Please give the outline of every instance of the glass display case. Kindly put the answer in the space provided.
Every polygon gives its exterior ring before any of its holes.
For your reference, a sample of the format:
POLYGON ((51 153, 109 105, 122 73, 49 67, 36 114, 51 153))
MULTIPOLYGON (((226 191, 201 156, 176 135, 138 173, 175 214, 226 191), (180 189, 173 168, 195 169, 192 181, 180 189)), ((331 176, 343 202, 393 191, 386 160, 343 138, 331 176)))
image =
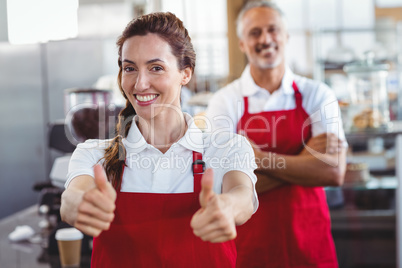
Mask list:
POLYGON ((348 163, 354 168, 348 169, 344 185, 338 188, 326 188, 332 223, 332 230, 338 256, 340 267, 402 267, 401 259, 402 251, 401 221, 402 211, 400 204, 402 173, 402 121, 395 121, 386 129, 375 129, 360 131, 349 131, 346 135, 349 145, 348 163), (373 146, 373 141, 377 141, 382 140, 381 144, 373 146), (383 149, 380 153, 378 147, 381 145, 383 149), (387 163, 381 165, 376 162, 387 163), (357 165, 362 162, 366 165, 357 165), (387 156, 389 161, 384 161, 387 156))
MULTIPOLYGON (((345 64, 343 68, 348 77, 348 85, 347 89, 350 94, 350 103, 347 116, 349 120, 348 123, 352 123, 350 127, 360 130, 364 130, 370 128, 382 128, 386 127, 390 120, 389 111, 389 106, 387 90, 387 80, 390 67, 390 64, 384 63, 377 63, 373 60, 375 56, 373 51, 366 52, 363 60, 345 64)), ((344 130, 349 131, 349 126, 344 130)))
MULTIPOLYGON (((327 83, 334 91, 340 101, 340 106, 347 139, 349 145, 348 168, 344 185, 337 188, 326 188, 328 203, 330 207, 333 234, 338 256, 340 267, 402 267, 402 209, 401 205, 402 159, 402 120, 402 105, 402 21, 393 28, 348 29, 336 29, 318 30, 313 33, 313 43, 314 79, 327 83), (357 122, 364 123, 364 127, 353 127, 357 114, 351 114, 364 106, 386 117, 385 121, 378 120, 371 125, 369 120, 357 122), (365 65, 361 62, 356 52, 358 47, 370 47, 364 43, 370 35, 373 42, 384 41, 380 46, 390 49, 375 49, 375 44, 370 44, 376 53, 376 57, 367 59, 365 65), (336 40, 336 47, 329 51, 324 50, 330 40, 336 40), (347 38, 353 35, 362 37, 360 42, 351 43, 347 38), (352 71, 348 73, 347 64, 352 65, 352 71), (384 93, 386 87, 386 96, 372 93, 384 93), (348 86, 353 85, 353 91, 348 86), (363 68, 367 72, 360 72, 363 68)), ((371 119, 380 119, 372 112, 371 119)), ((366 113, 365 118, 370 119, 370 114, 366 113)))
MULTIPOLYGON (((354 96, 354 103, 358 95, 352 93, 361 93, 363 89, 368 87, 386 88, 386 97, 388 100, 389 114, 385 116, 391 120, 402 120, 402 20, 393 27, 356 28, 338 29, 320 29, 313 32, 312 37, 312 57, 314 65, 313 70, 313 79, 323 81, 330 86, 334 91, 341 103, 341 108, 345 112, 350 106, 354 96), (366 63, 371 61, 371 65, 367 64, 361 64, 365 59, 364 53, 371 51, 371 57, 366 63), (349 68, 350 72, 348 78, 347 65, 354 65, 355 68, 349 68), (347 86, 352 84, 357 90, 349 90, 347 86), (359 69, 365 69, 370 72, 355 72, 359 69), (386 65, 387 72, 383 72, 386 65)), ((380 96, 379 100, 383 100, 384 96, 380 96)), ((379 93, 380 91, 369 91, 379 93)), ((353 125, 352 121, 349 125, 353 125)), ((349 118, 345 117, 350 120, 354 120, 349 118)))
MULTIPOLYGON (((313 45, 312 52, 314 67, 313 78, 326 83, 333 89, 339 100, 346 136, 349 145, 348 168, 343 187, 326 188, 328 203, 330 207, 333 234, 338 256, 340 267, 402 267, 402 208, 401 204, 402 160, 402 120, 402 102, 402 21, 394 27, 383 28, 379 27, 363 29, 323 29, 315 31, 312 36, 313 45), (365 121, 365 127, 353 127, 354 119, 350 106, 357 103, 357 94, 353 104, 352 93, 360 94, 364 105, 369 105, 369 109, 376 106, 377 111, 387 117, 385 125, 379 120, 370 127, 369 120, 365 121), (361 47, 368 48, 376 54, 371 63, 381 67, 379 72, 375 72, 376 77, 371 77, 371 72, 365 72, 356 76, 356 72, 350 77, 344 68, 346 64, 358 64, 364 51, 361 47), (377 97, 367 93, 382 92, 386 86, 386 96, 377 97), (376 91, 366 90, 370 86, 376 86, 376 91), (354 84, 354 91, 348 90, 348 85, 354 84), (389 64, 386 75, 382 70, 389 64), (335 45, 332 49, 328 50, 329 45, 335 45), (384 106, 388 100, 388 107, 384 106)), ((364 114, 368 119, 370 114, 364 114)), ((376 116, 372 113, 372 120, 376 116)))

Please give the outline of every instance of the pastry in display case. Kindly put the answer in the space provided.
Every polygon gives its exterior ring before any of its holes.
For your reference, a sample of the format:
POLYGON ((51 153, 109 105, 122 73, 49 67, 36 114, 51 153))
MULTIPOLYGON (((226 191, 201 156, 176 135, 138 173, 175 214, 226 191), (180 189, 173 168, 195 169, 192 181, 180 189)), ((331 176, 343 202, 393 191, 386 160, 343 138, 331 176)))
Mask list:
POLYGON ((350 95, 351 102, 348 108, 348 120, 351 120, 349 130, 362 130, 383 128, 387 128, 390 121, 388 96, 387 89, 387 81, 388 71, 390 67, 389 64, 383 63, 376 63, 374 60, 374 53, 370 51, 365 53, 365 60, 344 65, 344 70, 348 76, 348 88, 350 95))
POLYGON ((376 128, 383 126, 385 126, 386 122, 384 118, 380 112, 376 109, 365 108, 354 116, 353 119, 353 126, 357 128, 357 129, 376 128))
POLYGON ((347 164, 345 176, 344 183, 350 185, 358 183, 364 183, 369 181, 370 177, 369 169, 367 163, 360 162, 358 163, 349 163, 347 164))

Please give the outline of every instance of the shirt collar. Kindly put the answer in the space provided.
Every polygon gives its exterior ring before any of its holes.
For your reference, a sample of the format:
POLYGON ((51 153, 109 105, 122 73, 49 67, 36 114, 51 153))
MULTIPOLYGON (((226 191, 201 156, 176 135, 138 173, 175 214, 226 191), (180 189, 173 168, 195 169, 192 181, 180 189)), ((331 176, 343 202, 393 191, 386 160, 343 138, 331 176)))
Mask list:
POLYGON ((295 78, 294 74, 291 69, 287 66, 285 70, 285 73, 281 83, 281 89, 283 89, 283 93, 286 94, 294 94, 293 83, 293 82, 295 78))
MULTIPOLYGON (((265 89, 258 86, 254 81, 251 75, 250 70, 250 65, 248 64, 244 70, 240 78, 241 88, 242 92, 244 96, 251 96, 255 94, 260 91, 266 91, 265 89)), ((294 74, 288 66, 286 66, 285 71, 285 73, 282 79, 281 86, 281 87, 277 90, 282 92, 285 94, 293 94, 294 92, 292 85, 294 80, 294 74)))
POLYGON ((185 134, 177 143, 182 146, 192 151, 197 151, 195 152, 203 153, 204 148, 204 144, 203 133, 196 125, 193 118, 188 114, 184 112, 184 116, 187 123, 188 128, 185 134))
POLYGON ((138 121, 138 115, 135 115, 133 119, 132 118, 132 123, 127 136, 124 140, 123 138, 123 143, 125 147, 126 150, 131 153, 139 153, 148 148, 148 144, 139 130, 136 121, 138 121))
POLYGON ((251 96, 255 94, 259 91, 264 89, 258 86, 255 82, 251 75, 250 70, 250 65, 248 64, 245 68, 240 78, 241 88, 242 92, 244 96, 251 96))
MULTIPOLYGON (((184 136, 176 143, 190 150, 202 153, 204 148, 203 141, 203 133, 196 125, 193 118, 187 113, 183 113, 188 127, 184 136)), ((133 121, 127 136, 123 141, 126 150, 130 153, 139 153, 152 146, 147 143, 139 129, 136 123, 138 119, 138 114, 133 119, 133 121)))

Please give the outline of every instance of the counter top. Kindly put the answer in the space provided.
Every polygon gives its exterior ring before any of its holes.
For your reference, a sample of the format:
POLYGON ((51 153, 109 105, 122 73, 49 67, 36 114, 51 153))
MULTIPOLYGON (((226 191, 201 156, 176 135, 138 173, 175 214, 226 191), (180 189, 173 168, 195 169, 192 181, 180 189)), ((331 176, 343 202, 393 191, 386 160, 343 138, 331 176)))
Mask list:
POLYGON ((32 206, 20 212, 5 218, 0 221, 0 262, 2 267, 12 268, 15 267, 28 268, 45 267, 49 267, 51 266, 38 262, 43 250, 41 243, 35 244, 36 243, 24 242, 14 243, 8 240, 8 234, 12 232, 17 225, 28 225, 32 227, 38 235, 40 232, 38 224, 40 219, 37 210, 37 206, 32 206))
MULTIPOLYGON (((35 205, 0 220, 0 267, 9 268, 57 268, 61 267, 59 259, 59 255, 49 255, 47 249, 48 239, 51 230, 42 230, 39 226, 39 221, 45 219, 38 214, 38 206, 35 205), (29 241, 19 242, 10 242, 8 236, 18 225, 28 225, 34 229, 35 233, 34 238, 29 241)), ((90 266, 88 258, 83 257, 81 264, 82 268, 90 266)))

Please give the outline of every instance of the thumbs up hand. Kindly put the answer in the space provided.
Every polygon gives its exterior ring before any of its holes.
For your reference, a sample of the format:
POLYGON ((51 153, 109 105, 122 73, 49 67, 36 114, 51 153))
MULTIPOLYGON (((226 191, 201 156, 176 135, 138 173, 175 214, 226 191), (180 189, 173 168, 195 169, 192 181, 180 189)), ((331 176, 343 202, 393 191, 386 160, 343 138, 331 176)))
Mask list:
POLYGON ((201 182, 201 187, 202 187, 199 198, 200 204, 202 208, 205 208, 206 207, 209 200, 215 196, 215 194, 213 191, 213 170, 211 169, 207 169, 202 177, 201 182))
POLYGON ((203 240, 215 243, 228 241, 235 238, 237 234, 236 232, 235 217, 233 211, 232 203, 229 196, 222 194, 217 194, 213 192, 213 173, 212 169, 207 169, 204 174, 201 181, 202 188, 199 196, 201 208, 194 214, 190 223, 195 235, 199 237, 203 240))
POLYGON ((98 190, 102 192, 105 195, 114 201, 115 201, 117 195, 115 190, 112 186, 108 181, 105 173, 101 165, 95 165, 94 168, 94 180, 98 190))
POLYGON ((94 177, 95 187, 85 192, 82 197, 77 209, 77 215, 73 225, 78 229, 91 236, 97 236, 104 230, 109 229, 110 225, 114 218, 115 203, 116 197, 116 192, 112 186, 107 180, 105 173, 101 165, 94 165, 94 177))

